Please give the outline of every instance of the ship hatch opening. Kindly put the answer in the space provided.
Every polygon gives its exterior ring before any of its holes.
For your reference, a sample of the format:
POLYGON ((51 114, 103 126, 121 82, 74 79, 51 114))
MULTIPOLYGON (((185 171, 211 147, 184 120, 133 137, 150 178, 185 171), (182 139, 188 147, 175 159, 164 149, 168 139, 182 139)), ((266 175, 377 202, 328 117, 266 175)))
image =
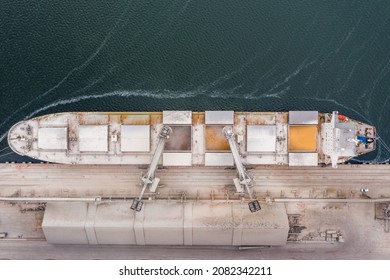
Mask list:
POLYGON ((289 125, 289 151, 298 152, 300 151, 305 152, 315 152, 317 149, 317 126, 313 125, 289 125))
POLYGON ((172 130, 172 134, 165 144, 165 151, 185 151, 190 152, 192 149, 191 145, 192 133, 192 127, 190 126, 175 126, 171 125, 172 130))
POLYGON ((206 150, 209 151, 226 151, 226 152, 230 151, 230 148, 228 142, 225 137, 223 131, 223 127, 225 126, 212 125, 214 126, 206 126, 206 150))

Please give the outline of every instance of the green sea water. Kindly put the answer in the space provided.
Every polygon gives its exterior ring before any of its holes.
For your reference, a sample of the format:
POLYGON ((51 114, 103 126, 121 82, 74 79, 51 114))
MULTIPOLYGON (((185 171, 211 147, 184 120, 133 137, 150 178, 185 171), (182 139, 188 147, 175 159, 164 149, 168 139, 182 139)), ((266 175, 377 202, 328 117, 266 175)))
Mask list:
MULTIPOLYGON (((16 122, 43 114, 68 111, 112 111, 213 110, 263 111, 314 110, 329 112, 336 110, 350 117, 376 126, 381 139, 390 146, 390 1, 351 0, 295 0, 232 1, 178 0, 153 1, 97 0, 74 1, 42 0, 1 0, 0 8, 0 162, 31 160, 17 156, 8 148, 6 136, 8 129, 16 122)), ((390 154, 381 144, 377 151, 353 162, 369 161, 375 163, 389 161, 390 154)))

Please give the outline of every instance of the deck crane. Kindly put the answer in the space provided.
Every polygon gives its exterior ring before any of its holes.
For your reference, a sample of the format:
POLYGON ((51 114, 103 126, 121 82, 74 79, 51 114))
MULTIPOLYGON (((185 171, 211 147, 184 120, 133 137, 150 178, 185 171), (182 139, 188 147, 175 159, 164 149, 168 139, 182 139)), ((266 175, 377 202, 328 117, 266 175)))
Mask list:
POLYGON ((253 183, 253 180, 246 171, 246 170, 241 160, 237 144, 234 138, 233 128, 229 126, 223 127, 223 132, 225 137, 228 141, 234 159, 238 174, 238 178, 233 179, 237 192, 241 193, 244 192, 244 187, 247 192, 251 200, 248 204, 249 208, 251 212, 255 212, 261 210, 261 208, 258 200, 253 200, 252 191, 251 193, 250 187, 253 183))
POLYGON ((160 180, 159 178, 155 177, 155 172, 157 168, 158 162, 164 150, 165 143, 170 137, 172 130, 169 126, 163 126, 159 134, 159 140, 151 162, 147 172, 141 179, 143 184, 143 187, 140 194, 138 198, 134 200, 131 206, 131 210, 136 210, 137 212, 141 211, 143 205, 142 198, 147 187, 150 186, 150 192, 155 192, 157 187, 160 180))

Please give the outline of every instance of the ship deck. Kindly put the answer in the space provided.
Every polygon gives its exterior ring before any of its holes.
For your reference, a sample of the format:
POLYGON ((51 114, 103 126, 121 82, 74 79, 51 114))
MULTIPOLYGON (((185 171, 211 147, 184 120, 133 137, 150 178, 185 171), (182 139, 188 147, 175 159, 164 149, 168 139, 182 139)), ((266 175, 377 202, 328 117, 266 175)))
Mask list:
POLYGON ((375 150, 375 143, 363 145, 354 143, 356 136, 375 137, 375 127, 352 120, 344 121, 337 128, 330 125, 331 115, 315 111, 269 112, 249 112, 215 111, 198 112, 184 111, 166 111, 162 112, 81 112, 50 114, 15 124, 9 131, 8 141, 14 152, 46 162, 77 164, 118 164, 149 165, 159 141, 159 134, 164 125, 170 126, 172 130, 171 136, 167 141, 159 163, 165 166, 234 166, 233 157, 222 129, 227 126, 232 126, 243 165, 265 165, 316 166, 320 164, 330 164, 334 155, 333 162, 344 162, 352 157, 375 150))

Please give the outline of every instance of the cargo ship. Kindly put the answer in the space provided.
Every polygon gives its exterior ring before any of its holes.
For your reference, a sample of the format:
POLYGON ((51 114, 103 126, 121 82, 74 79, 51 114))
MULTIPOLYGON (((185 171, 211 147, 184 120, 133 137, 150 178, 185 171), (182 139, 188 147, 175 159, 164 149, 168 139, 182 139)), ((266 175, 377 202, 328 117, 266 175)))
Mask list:
POLYGON ((52 114, 41 116, 17 123, 9 130, 8 143, 12 150, 18 154, 46 162, 73 164, 113 164, 150 165, 153 158, 158 153, 158 164, 165 166, 218 166, 233 167, 235 154, 245 166, 266 165, 313 166, 330 164, 334 167, 352 158, 375 150, 376 127, 351 119, 336 112, 330 113, 320 113, 315 111, 265 112, 210 111, 202 112, 180 111, 164 111, 162 112, 77 112, 52 114), (162 138, 164 143, 158 147, 162 138), (163 127, 166 131, 162 133, 163 127))

